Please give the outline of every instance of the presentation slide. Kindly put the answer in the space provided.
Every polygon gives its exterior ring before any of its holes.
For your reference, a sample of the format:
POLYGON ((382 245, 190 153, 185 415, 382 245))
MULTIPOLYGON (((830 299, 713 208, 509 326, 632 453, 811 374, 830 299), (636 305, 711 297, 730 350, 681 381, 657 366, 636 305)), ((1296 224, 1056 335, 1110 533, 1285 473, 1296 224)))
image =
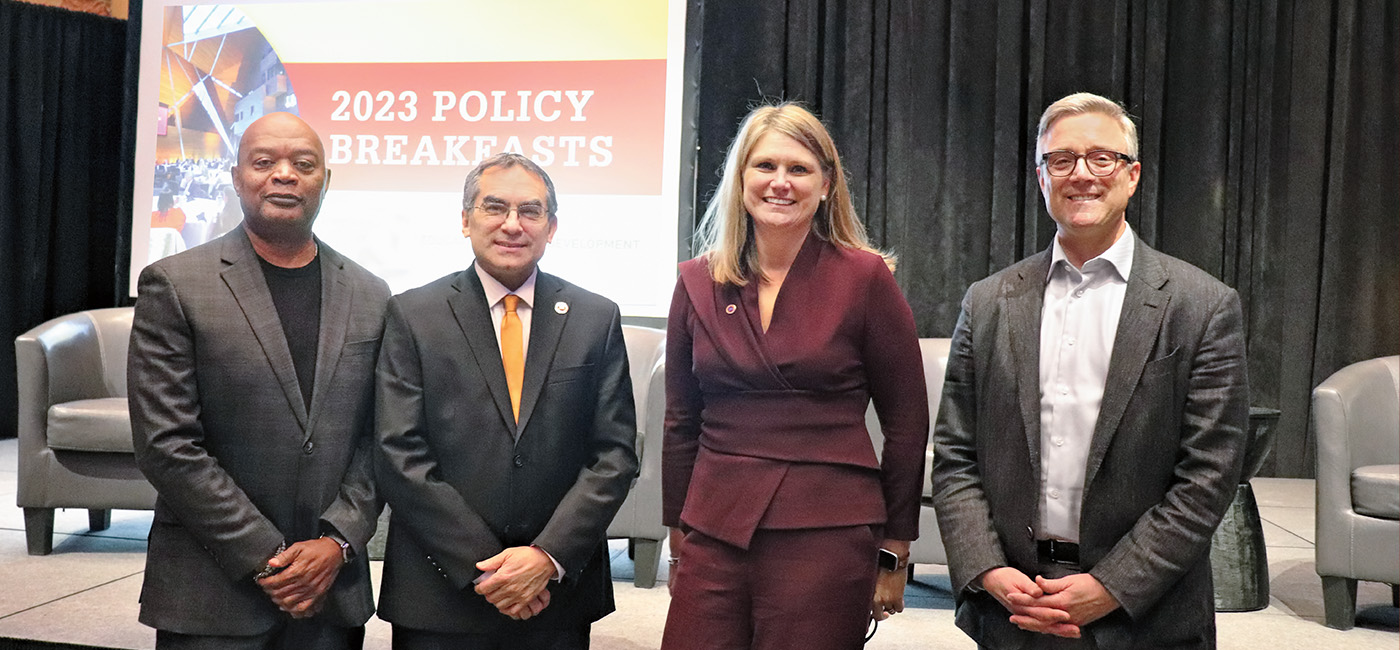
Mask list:
POLYGON ((240 136, 250 123, 272 111, 291 111, 309 123, 323 138, 332 184, 314 227, 316 236, 384 278, 397 294, 468 266, 472 258, 470 242, 461 235, 462 188, 465 175, 482 159, 503 151, 527 155, 550 175, 558 191, 558 229, 540 268, 615 300, 626 316, 665 317, 674 283, 678 244, 685 0, 512 0, 508 3, 471 0, 280 0, 226 4, 171 0, 146 0, 143 6, 132 247, 131 292, 143 266, 208 241, 237 227, 243 217, 230 180, 240 136))

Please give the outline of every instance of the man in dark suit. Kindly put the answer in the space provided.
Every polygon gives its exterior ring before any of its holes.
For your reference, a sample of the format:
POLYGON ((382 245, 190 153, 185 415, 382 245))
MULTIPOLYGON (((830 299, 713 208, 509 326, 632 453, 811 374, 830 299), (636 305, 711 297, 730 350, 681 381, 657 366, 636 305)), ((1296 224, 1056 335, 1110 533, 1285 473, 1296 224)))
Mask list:
POLYGON ((1248 395, 1240 302, 1237 293, 1195 267, 1153 250, 1136 238, 1123 215, 1140 176, 1135 127, 1119 104, 1082 92, 1051 104, 1040 120, 1037 177, 1058 234, 1051 248, 976 283, 967 292, 953 339, 935 437, 934 503, 948 556, 959 626, 986 648, 1084 648, 1215 647, 1214 612, 1208 553, 1213 532, 1235 490, 1246 442, 1248 395))
POLYGON ((590 623, 614 610, 605 532, 637 472, 635 413, 618 306, 536 268, 557 226, 555 190, 546 173, 523 155, 503 154, 485 160, 466 177, 462 228, 476 256, 473 266, 392 299, 377 374, 377 467, 383 492, 392 510, 380 604, 380 617, 393 623, 395 648, 587 648, 590 623))
POLYGON ((214 241, 152 264, 141 273, 129 355, 128 381, 134 446, 139 466, 158 491, 142 595, 140 621, 157 629, 157 648, 359 648, 373 606, 365 548, 380 508, 372 480, 373 371, 389 292, 387 284, 313 237, 311 229, 329 181, 322 144, 310 127, 290 113, 273 113, 253 123, 243 135, 232 177, 246 217, 243 226, 214 241))

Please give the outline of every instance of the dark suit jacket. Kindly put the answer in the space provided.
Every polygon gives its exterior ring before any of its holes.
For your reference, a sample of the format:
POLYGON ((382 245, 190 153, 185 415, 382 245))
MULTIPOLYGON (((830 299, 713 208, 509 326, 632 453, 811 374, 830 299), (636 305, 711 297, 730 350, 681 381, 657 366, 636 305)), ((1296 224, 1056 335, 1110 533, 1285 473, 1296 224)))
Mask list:
POLYGON ((614 610, 605 532, 637 473, 635 410, 619 311, 615 303, 542 272, 537 276, 518 427, 513 416, 494 327, 477 272, 470 268, 392 298, 377 375, 377 467, 381 488, 393 511, 381 589, 380 618, 409 628, 454 633, 508 633, 523 626, 553 628, 590 623, 614 610), (551 603, 539 616, 515 623, 472 590, 478 563, 508 547, 533 544, 549 552, 566 570, 563 584, 550 582, 551 603))
MULTIPOLYGON (((1213 532, 1235 491, 1247 439, 1248 395, 1241 309, 1237 293, 1195 267, 1137 243, 1087 467, 1080 528, 1081 565, 1117 597, 1123 608, 1088 626, 1101 648, 1214 647, 1214 612, 1208 553, 1213 532)), ((957 623, 979 642, 992 647, 1021 647, 1031 636, 1008 622, 1009 613, 987 593, 968 586, 982 571, 1008 565, 1035 576, 1038 558, 1031 534, 1038 513, 1040 465, 1040 328, 1043 296, 1051 255, 1048 249, 970 287, 954 335, 935 435, 934 499, 958 606, 957 623)))
POLYGON ((283 331, 257 256, 243 228, 217 240, 152 264, 141 273, 129 353, 128 380, 134 446, 139 467, 158 491, 142 595, 141 622, 160 629, 200 635, 245 635, 264 632, 284 617, 252 579, 279 546, 317 537, 331 527, 354 546, 358 560, 340 571, 320 620, 343 626, 360 625, 374 612, 365 549, 379 510, 371 467, 373 372, 389 290, 381 280, 324 244, 319 245, 322 273, 321 325, 311 408, 307 411, 283 331))
POLYGON ((702 257, 682 264, 668 322, 663 521, 670 526, 684 525, 744 549, 756 530, 866 525, 883 526, 885 538, 912 540, 918 535, 919 497, 929 422, 925 384, 912 314, 883 259, 876 254, 839 248, 810 234, 791 266, 775 304, 767 333, 761 328, 756 281, 742 287, 715 284, 702 257), (872 397, 885 435, 884 456, 878 460, 864 421, 872 397))

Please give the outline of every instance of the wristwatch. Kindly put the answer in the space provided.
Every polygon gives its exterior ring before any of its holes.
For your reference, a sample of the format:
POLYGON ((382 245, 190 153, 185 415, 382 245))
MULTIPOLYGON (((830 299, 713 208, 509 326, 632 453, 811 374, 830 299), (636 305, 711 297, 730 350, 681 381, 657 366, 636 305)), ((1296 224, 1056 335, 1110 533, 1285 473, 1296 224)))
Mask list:
POLYGON ((322 537, 331 540, 339 545, 342 557, 342 563, 347 565, 350 564, 354 557, 354 551, 349 542, 333 534, 323 534, 322 537))
POLYGON ((897 571, 907 568, 908 564, 907 559, 903 560, 895 553, 882 547, 878 552, 878 565, 881 570, 888 571, 897 571))

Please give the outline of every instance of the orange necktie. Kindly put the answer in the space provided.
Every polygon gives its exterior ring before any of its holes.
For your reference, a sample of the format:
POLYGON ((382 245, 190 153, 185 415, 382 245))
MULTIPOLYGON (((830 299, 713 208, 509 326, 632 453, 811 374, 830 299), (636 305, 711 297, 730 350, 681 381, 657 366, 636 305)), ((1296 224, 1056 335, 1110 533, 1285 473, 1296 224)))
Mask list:
POLYGON ((521 298, 513 293, 504 297, 505 312, 501 325, 501 344, 503 364, 513 412, 518 423, 523 380, 524 360, 522 330, 522 324, 516 310, 521 298))

